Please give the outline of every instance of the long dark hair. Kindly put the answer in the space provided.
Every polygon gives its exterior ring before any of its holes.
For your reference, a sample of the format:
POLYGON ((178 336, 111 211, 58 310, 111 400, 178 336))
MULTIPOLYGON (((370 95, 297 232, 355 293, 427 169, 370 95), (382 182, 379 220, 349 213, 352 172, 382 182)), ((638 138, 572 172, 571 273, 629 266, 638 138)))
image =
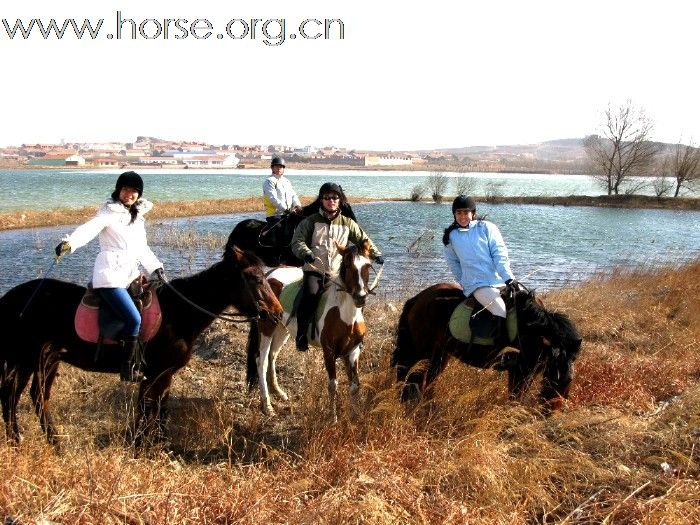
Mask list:
POLYGON ((119 198, 120 191, 115 189, 111 195, 112 200, 116 203, 119 203, 126 207, 130 213, 131 219, 129 224, 133 224, 136 219, 138 214, 138 210, 137 205, 139 201, 137 200, 134 204, 130 206, 126 206, 119 198))

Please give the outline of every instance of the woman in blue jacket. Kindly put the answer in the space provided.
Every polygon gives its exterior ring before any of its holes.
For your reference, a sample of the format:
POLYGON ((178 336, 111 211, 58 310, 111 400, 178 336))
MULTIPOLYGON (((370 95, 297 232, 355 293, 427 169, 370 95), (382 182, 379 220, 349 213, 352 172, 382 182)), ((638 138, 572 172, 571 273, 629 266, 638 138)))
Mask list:
POLYGON ((477 217, 475 200, 470 197, 461 195, 456 197, 452 205, 454 221, 445 231, 443 236, 444 252, 449 267, 457 282, 462 286, 465 297, 471 295, 494 315, 500 318, 506 318, 506 306, 500 295, 500 290, 504 285, 515 288, 517 284, 511 269, 508 251, 498 228, 495 224, 477 217))

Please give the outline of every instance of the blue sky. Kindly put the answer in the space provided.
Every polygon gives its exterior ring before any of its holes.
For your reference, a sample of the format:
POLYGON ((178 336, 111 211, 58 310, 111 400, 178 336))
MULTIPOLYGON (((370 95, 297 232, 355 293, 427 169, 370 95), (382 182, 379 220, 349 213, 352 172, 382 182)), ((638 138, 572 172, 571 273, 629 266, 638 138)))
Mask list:
POLYGON ((558 138, 581 137, 597 130, 607 103, 620 104, 629 98, 655 121, 654 139, 670 142, 700 140, 700 105, 698 97, 696 21, 700 10, 689 2, 601 1, 578 2, 532 1, 466 2, 328 1, 203 2, 120 0, 52 2, 28 0, 1 7, 0 14, 12 26, 19 17, 27 24, 32 18, 64 20, 104 19, 98 39, 75 39, 70 28, 62 40, 33 33, 28 39, 9 39, 5 27, 0 25, 0 55, 3 59, 1 146, 31 142, 134 140, 137 135, 208 141, 217 144, 247 144, 332 145, 363 149, 412 149, 497 144, 533 143, 558 138), (342 20, 344 39, 339 38, 339 24, 331 25, 330 38, 303 39, 298 28, 304 20, 307 37, 322 33, 315 21, 342 20), (144 26, 136 41, 126 37, 131 25, 144 26), (122 16, 122 39, 116 39, 117 12, 122 16), (279 37, 282 18, 285 25, 284 42, 279 37))

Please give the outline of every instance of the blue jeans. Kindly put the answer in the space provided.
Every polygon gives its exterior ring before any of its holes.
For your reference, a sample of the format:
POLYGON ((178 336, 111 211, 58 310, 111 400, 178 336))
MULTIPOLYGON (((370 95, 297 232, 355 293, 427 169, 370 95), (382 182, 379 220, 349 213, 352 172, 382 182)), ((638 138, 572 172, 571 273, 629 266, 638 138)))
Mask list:
POLYGON ((138 337, 141 323, 141 318, 140 314, 127 290, 123 288, 98 288, 96 290, 100 296, 114 312, 124 323, 124 327, 122 332, 124 336, 138 337))

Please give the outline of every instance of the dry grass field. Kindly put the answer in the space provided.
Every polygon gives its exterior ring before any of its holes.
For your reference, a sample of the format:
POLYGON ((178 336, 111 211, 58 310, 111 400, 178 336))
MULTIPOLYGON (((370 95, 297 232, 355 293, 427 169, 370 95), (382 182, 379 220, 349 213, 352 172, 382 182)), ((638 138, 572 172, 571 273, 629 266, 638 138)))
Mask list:
POLYGON ((0 443, 0 516, 6 523, 155 524, 363 523, 606 524, 700 524, 700 261, 689 266, 625 273, 542 295, 548 307, 567 312, 577 324, 584 339, 570 401, 563 411, 544 419, 531 397, 521 404, 506 401, 504 374, 451 362, 423 400, 412 406, 400 405, 389 362, 400 304, 373 302, 365 309, 370 329, 361 363, 362 395, 359 416, 351 418, 342 374, 340 422, 331 425, 327 417, 326 377, 318 349, 299 354, 289 342, 280 358, 279 375, 291 401, 276 404, 277 417, 261 416, 257 393, 248 394, 244 378, 246 328, 217 321, 203 336, 189 365, 175 376, 170 406, 169 443, 137 454, 132 448, 128 430, 132 420, 136 390, 112 376, 87 373, 64 364, 53 391, 53 411, 62 433, 61 449, 46 445, 26 396, 22 398, 20 416, 25 440, 17 447, 0 443))

